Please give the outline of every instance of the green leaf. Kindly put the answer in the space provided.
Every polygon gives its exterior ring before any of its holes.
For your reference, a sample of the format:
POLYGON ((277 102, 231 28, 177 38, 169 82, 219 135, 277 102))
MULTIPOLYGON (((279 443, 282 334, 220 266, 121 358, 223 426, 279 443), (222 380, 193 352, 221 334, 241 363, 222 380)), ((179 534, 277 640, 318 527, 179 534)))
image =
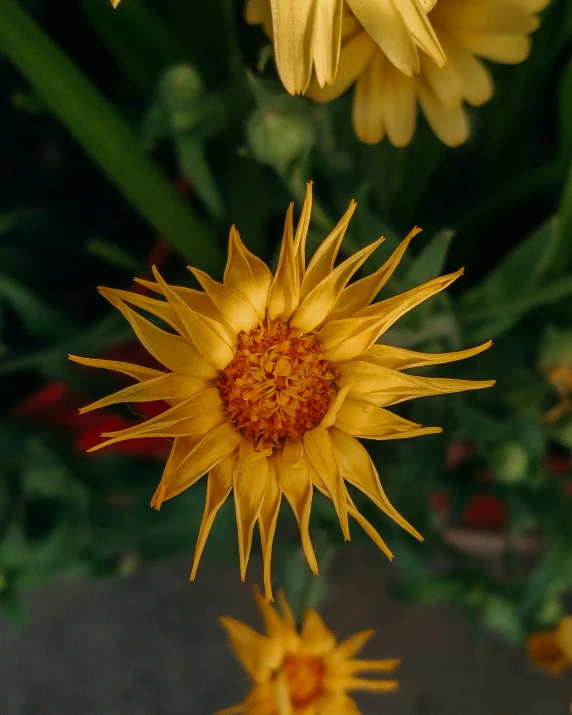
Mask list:
POLYGON ((130 253, 114 242, 104 239, 95 238, 88 240, 85 247, 87 252, 113 266, 127 271, 133 273, 142 273, 143 263, 130 253))
POLYGON ((207 161, 205 152, 204 143, 195 133, 190 132, 179 135, 176 139, 176 146, 179 158, 179 164, 183 172, 190 182, 200 198, 214 217, 220 219, 224 216, 224 211, 221 197, 218 188, 207 161))
POLYGON ((0 0, 0 48, 30 82, 49 108, 64 124, 90 157, 108 177, 117 188, 156 229, 163 236, 188 260, 206 270, 217 270, 222 262, 222 258, 210 229, 196 217, 170 184, 160 169, 146 157, 131 130, 105 98, 58 47, 13 0, 0 0))
POLYGON ((442 274, 451 244, 453 238, 455 234, 451 229, 444 229, 439 232, 429 241, 415 258, 400 286, 400 290, 405 291, 417 286, 442 274))
POLYGON ((31 291, 14 280, 6 276, 0 275, 0 301, 6 301, 18 314, 23 324, 30 334, 36 337, 48 338, 52 339, 64 337, 71 332, 72 327, 65 316, 48 306, 43 298, 37 296, 31 291))

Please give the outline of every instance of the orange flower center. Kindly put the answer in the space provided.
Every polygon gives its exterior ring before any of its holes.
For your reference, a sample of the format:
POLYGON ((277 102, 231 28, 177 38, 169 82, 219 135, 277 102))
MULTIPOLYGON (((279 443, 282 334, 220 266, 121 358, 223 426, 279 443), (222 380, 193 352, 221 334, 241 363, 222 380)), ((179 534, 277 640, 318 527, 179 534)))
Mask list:
POLYGON ((292 706, 296 708, 304 708, 316 700, 323 692, 323 683, 325 667, 323 661, 320 657, 300 654, 286 654, 282 667, 288 685, 292 706))
POLYGON ((279 446, 286 441, 299 441, 305 433, 318 425, 326 413, 336 393, 333 381, 336 376, 335 368, 325 359, 322 349, 314 335, 300 331, 279 320, 267 320, 248 333, 241 333, 238 337, 238 345, 234 358, 220 374, 216 383, 231 420, 241 434, 256 441, 261 439, 279 446))

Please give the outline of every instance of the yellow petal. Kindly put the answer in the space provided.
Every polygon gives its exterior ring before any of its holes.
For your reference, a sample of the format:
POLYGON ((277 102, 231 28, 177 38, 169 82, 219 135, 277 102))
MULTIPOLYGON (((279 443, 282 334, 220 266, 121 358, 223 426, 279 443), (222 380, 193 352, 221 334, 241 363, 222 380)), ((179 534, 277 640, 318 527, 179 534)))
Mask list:
POLYGON ((191 377, 174 373, 169 373, 143 381, 118 391, 79 410, 81 414, 103 407, 123 402, 141 402, 162 400, 167 401, 178 401, 185 400, 208 387, 209 382, 203 378, 191 377))
POLYGON ((446 288, 463 273, 463 269, 455 273, 439 277, 395 297, 374 304, 360 311, 351 318, 333 321, 326 324, 319 332, 320 339, 326 358, 333 362, 343 362, 358 357, 369 349, 373 344, 395 321, 421 303, 446 288))
POLYGON ((294 250, 293 219, 293 204, 290 204, 286 217, 283 237, 277 269, 268 296, 268 316, 271 320, 278 319, 287 321, 298 306, 300 286, 298 276, 297 262, 294 250))
POLYGON ((248 24, 263 24, 265 27, 265 31, 267 26, 271 29, 272 22, 270 6, 269 0, 248 0, 245 10, 245 19, 248 24))
MULTIPOLYGON (((444 108, 452 110, 462 107, 463 95, 462 88, 459 77, 454 67, 450 62, 442 68, 439 68, 429 57, 421 56, 421 72, 430 90, 439 104, 441 104, 444 108)), ((414 86, 413 81, 410 85, 414 86)))
POLYGON ((336 640, 333 634, 325 625, 323 621, 316 611, 312 609, 307 609, 304 613, 301 635, 302 641, 301 652, 309 655, 320 656, 334 649, 336 645, 336 640))
POLYGON ((422 229, 414 227, 386 262, 374 273, 359 280, 345 288, 328 320, 335 320, 348 317, 368 306, 390 279, 413 238, 420 233, 422 229))
POLYGON ((456 31, 456 36, 459 41, 466 49, 479 56, 492 61, 507 64, 516 64, 525 60, 529 56, 531 43, 529 38, 525 36, 518 36, 511 34, 482 34, 478 32, 456 31))
POLYGON ((241 331, 248 332, 259 323, 259 317, 257 311, 249 300, 242 294, 231 287, 213 280, 208 274, 201 270, 189 267, 191 271, 214 304, 222 314, 226 323, 237 333, 241 331))
POLYGON ((444 30, 441 33, 443 45, 445 48, 448 59, 448 63, 455 73, 464 99, 474 106, 479 106, 490 100, 493 93, 493 82, 490 74, 484 64, 465 48, 452 36, 444 30))
POLYGON ((175 471, 166 485, 161 501, 167 500, 177 495, 193 484, 221 461, 232 454, 237 447, 240 440, 239 436, 228 423, 223 423, 206 434, 187 455, 175 471))
POLYGON ((328 658, 328 660, 339 661, 344 661, 349 659, 362 650, 366 643, 374 636, 375 632, 372 628, 358 633, 340 643, 328 658))
POLYGON ((267 487, 258 520, 262 548, 263 562, 263 573, 265 593, 265 597, 267 601, 273 601, 271 578, 271 566, 272 548, 280 507, 282 493, 278 484, 276 473, 276 460, 274 454, 268 458, 268 470, 267 487))
POLYGON ((162 371, 125 362, 111 360, 82 357, 73 355, 68 355, 69 359, 75 362, 86 366, 111 370, 122 373, 140 381, 147 380, 164 375, 162 371))
POLYGON ((294 3, 290 0, 270 0, 272 13, 273 27, 274 50, 276 64, 279 76, 286 90, 292 95, 304 93, 308 86, 313 68, 314 34, 314 10, 315 0, 298 0, 294 3))
POLYGON ((185 339, 162 330, 141 316, 116 297, 109 295, 108 299, 124 316, 130 324, 138 338, 148 352, 161 363, 174 372, 191 376, 214 378, 217 374, 217 370, 202 358, 199 352, 185 339))
POLYGON ((338 266, 313 289, 306 296, 292 317, 290 324, 305 332, 310 332, 323 323, 338 300, 343 290, 351 278, 385 239, 381 238, 357 252, 338 266))
POLYGON ((175 438, 160 481, 151 500, 150 505, 155 509, 159 510, 162 504, 167 487, 170 483, 174 475, 186 458, 198 444, 202 440, 203 435, 196 435, 192 436, 175 438))
POLYGON ((342 95, 365 71, 376 49, 375 44, 366 32, 361 32, 356 36, 350 39, 342 48, 336 78, 332 84, 321 87, 314 76, 306 93, 310 98, 317 102, 323 103, 331 101, 342 95))
POLYGON ((313 195, 312 197, 312 183, 311 181, 306 184, 306 191, 301 213, 296 230, 294 238, 294 251, 296 256, 297 274, 297 281, 301 284, 305 271, 305 256, 306 244, 311 216, 313 195))
POLYGON ((379 681, 353 677, 349 677, 339 680, 339 687, 344 689, 346 691, 359 691, 382 692, 390 692, 396 690, 399 686, 398 681, 390 680, 385 680, 379 681))
POLYGON ((302 300, 323 280, 332 272, 337 254, 349 223, 357 205, 352 199, 347 210, 336 226, 324 241, 320 245, 316 251, 309 264, 304 275, 300 292, 300 299, 302 300))
POLYGON ((243 459, 239 459, 235 465, 233 480, 235 505, 239 548, 240 572, 241 580, 245 580, 247 567, 251 550, 254 526, 260 513, 267 485, 268 471, 268 461, 266 452, 254 452, 243 459))
POLYGON ((234 467, 236 459, 236 455, 231 455, 223 460, 213 467, 208 476, 205 507, 195 549, 193 564, 189 580, 194 581, 205 544, 215 519, 217 513, 226 500, 232 488, 234 467))
POLYGON ((316 0, 314 12, 314 39, 313 58, 316 78, 319 85, 332 84, 336 76, 340 54, 343 0, 316 0))
POLYGON ((571 663, 572 663, 572 616, 566 616, 560 620, 560 622, 556 630, 556 641, 571 663))
POLYGON ((411 34, 396 7, 396 2, 401 5, 402 0, 377 0, 373 2, 369 0, 347 0, 348 5, 368 34, 397 68, 408 76, 419 71, 419 60, 418 53, 412 38, 411 34))
POLYGON ((117 8, 121 0, 111 0, 112 7, 115 9, 116 8, 117 8))
POLYGON ((426 353, 414 351, 387 345, 373 345, 360 359, 394 369, 402 370, 417 367, 447 363, 468 358, 473 356, 487 349, 492 345, 492 341, 487 341, 486 343, 470 349, 455 352, 445 353, 426 353))
POLYGON ((449 2, 443 3, 443 7, 438 6, 430 16, 440 25, 447 28, 456 35, 460 31, 466 31, 484 37, 488 35, 500 35, 505 34, 511 36, 531 34, 539 27, 539 19, 515 2, 500 2, 496 0, 478 0, 478 2, 467 0, 463 2, 449 2))
POLYGON ((422 77, 416 77, 418 99, 427 121, 438 138, 446 145, 452 147, 458 146, 466 141, 469 135, 469 126, 467 117, 462 107, 447 108, 439 102, 422 77))
POLYGON ((350 539, 346 502, 346 492, 335 455, 332 443, 327 429, 321 425, 304 434, 303 440, 305 455, 327 488, 329 497, 332 501, 338 517, 345 540, 350 539))
POLYGON ((306 463, 304 459, 304 451, 301 441, 285 445, 282 452, 278 451, 276 455, 276 475, 279 486, 290 505, 298 522, 301 538, 302 547, 309 566, 312 572, 316 574, 319 571, 309 532, 309 524, 313 490, 306 463))
POLYGON ((430 19, 427 16, 427 12, 420 0, 393 0, 396 7, 401 17, 415 41, 416 45, 432 59, 437 65, 441 67, 445 65, 447 60, 446 56, 440 44, 439 39, 432 27, 430 19))
MULTIPOLYGON (((168 295, 175 295, 190 307, 194 311, 223 323, 224 318, 220 312, 214 305, 209 297, 202 291, 180 286, 168 285, 168 295)), ((135 277, 135 281, 146 288, 165 296, 161 285, 156 282, 146 280, 135 277)))
POLYGON ((336 689, 328 690, 322 695, 318 701, 318 708, 317 715, 362 715, 356 704, 346 693, 342 692, 337 689, 337 683, 332 683, 332 687, 335 685, 336 689))
POLYGON ((389 548, 376 530, 366 518, 358 511, 348 494, 347 496, 348 504, 347 508, 350 515, 355 519, 365 532, 385 555, 391 560, 393 560, 393 555, 389 548))
POLYGON ((421 542, 423 538, 415 528, 404 519, 390 502, 383 489, 376 469, 366 449, 355 438, 336 428, 332 428, 330 434, 342 476, 345 480, 362 491, 367 496, 386 514, 404 529, 421 542))
POLYGON ((384 95, 382 108, 385 130, 390 141, 395 147, 403 147, 409 144, 414 134, 417 117, 417 105, 414 82, 393 66, 388 64, 384 79, 384 95))
POLYGON ((182 323, 171 305, 166 301, 160 301, 140 294, 127 291, 103 287, 98 289, 102 296, 109 300, 109 296, 113 296, 125 302, 140 308, 158 317, 179 333, 184 333, 184 328, 182 323))
POLYGON ((238 659, 245 670, 256 683, 265 679, 269 671, 268 662, 274 660, 273 654, 276 648, 270 639, 260 634, 246 624, 229 617, 222 617, 218 620, 227 632, 233 649, 238 659))
POLYGON ((418 429, 420 425, 400 417, 389 411, 355 399, 347 398, 338 414, 335 426, 350 435, 357 437, 382 440, 408 437, 439 432, 441 428, 428 428, 418 429))
POLYGON ((347 663, 347 669, 348 673, 368 672, 391 672, 401 665, 402 663, 401 659, 396 658, 392 659, 379 659, 373 660, 367 659, 357 660, 353 660, 347 663))
POLYGON ((384 119, 385 107, 388 103, 386 78, 389 71, 390 64, 386 59, 382 52, 376 49, 368 65, 360 75, 356 85, 352 109, 352 120, 355 133, 362 142, 372 145, 379 143, 385 135, 385 124, 384 119))
POLYGON ((224 276, 224 284, 244 295, 255 307, 260 317, 265 318, 268 294, 272 281, 272 275, 266 264, 248 250, 241 240, 238 232, 233 225, 229 235, 228 258, 224 276))

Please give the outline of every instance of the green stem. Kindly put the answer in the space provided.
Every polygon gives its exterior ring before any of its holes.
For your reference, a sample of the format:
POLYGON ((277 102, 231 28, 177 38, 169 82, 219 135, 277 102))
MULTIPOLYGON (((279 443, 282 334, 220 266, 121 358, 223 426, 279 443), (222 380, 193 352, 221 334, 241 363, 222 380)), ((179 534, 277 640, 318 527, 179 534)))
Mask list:
POLYGON ((100 168, 123 195, 184 257, 205 270, 216 270, 223 261, 211 229, 195 215, 171 185, 165 175, 145 154, 130 128, 92 83, 26 13, 12 0, 0 0, 0 48, 28 80, 45 103, 67 128, 88 155, 100 168))

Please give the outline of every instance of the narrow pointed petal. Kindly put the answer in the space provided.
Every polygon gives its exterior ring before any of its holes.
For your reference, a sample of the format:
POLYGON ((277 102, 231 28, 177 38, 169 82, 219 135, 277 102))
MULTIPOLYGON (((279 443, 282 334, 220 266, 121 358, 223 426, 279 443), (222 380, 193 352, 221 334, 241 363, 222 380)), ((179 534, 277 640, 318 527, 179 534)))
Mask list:
POLYGON ((260 534, 262 547, 263 563, 263 575, 265 594, 266 601, 274 601, 273 597, 271 579, 271 563, 273 542, 280 508, 282 493, 278 484, 276 473, 276 459, 273 454, 268 460, 268 470, 267 487, 258 520, 260 534))
POLYGON ((265 263, 249 251, 243 243, 236 228, 232 226, 229 237, 228 259, 224 275, 224 284, 241 293, 254 305, 260 318, 265 318, 268 294, 272 280, 272 275, 265 263))
POLYGON ((358 511, 348 494, 347 498, 348 500, 348 513, 355 519, 365 532, 385 555, 391 560, 393 560, 393 554, 385 542, 381 537, 377 531, 365 517, 358 511))
POLYGON ((239 661, 245 670, 256 683, 264 680, 269 670, 268 661, 273 660, 272 655, 275 648, 270 639, 260 634, 249 626, 230 617, 222 617, 218 620, 227 632, 233 649, 239 661))
POLYGON ((340 55, 343 0, 319 0, 315 5, 314 15, 315 33, 315 40, 313 56, 316 77, 319 85, 331 84, 335 79, 340 55))
POLYGON ((362 650, 366 643, 374 636, 375 632, 372 628, 358 633, 340 643, 328 658, 337 661, 345 661, 351 658, 362 650))
POLYGON ((316 0, 298 0, 294 3, 289 0, 270 0, 273 24, 274 54, 278 73, 285 88, 292 95, 304 93, 308 86, 310 80, 313 67, 314 35, 314 16, 316 0))
POLYGON ((328 490, 329 496, 333 503, 340 522, 341 529, 345 540, 350 540, 346 501, 346 492, 335 455, 332 443, 328 431, 325 427, 319 426, 305 433, 303 439, 305 455, 309 460, 328 490))
POLYGON ((245 580, 247 567, 251 550, 254 526, 259 516, 267 487, 268 471, 268 461, 266 452, 255 452, 237 461, 234 471, 233 480, 236 516, 238 534, 240 569, 240 575, 243 582, 245 580))
POLYGON ((463 273, 462 269, 455 273, 437 278, 397 296, 374 304, 364 309, 352 317, 327 323, 319 332, 320 338, 326 358, 333 362, 344 362, 355 358, 367 351, 382 334, 402 316, 424 301, 446 288, 463 273))
POLYGON ((318 702, 318 711, 317 715, 362 715, 355 702, 346 694, 337 689, 337 684, 332 684, 336 686, 336 689, 328 690, 321 696, 318 702))
POLYGON ((174 373, 168 373, 143 381, 118 391, 87 406, 80 409, 80 414, 111 405, 124 402, 171 401, 182 401, 205 389, 209 386, 209 382, 203 378, 191 377, 174 373))
POLYGON ((380 239, 357 252, 337 267, 312 290, 304 299, 292 317, 291 325, 305 332, 310 332, 323 323, 338 300, 343 290, 351 278, 385 239, 380 239))
POLYGON ((99 359, 83 357, 72 355, 68 355, 69 359, 77 363, 90 367, 106 369, 121 373, 140 381, 144 381, 165 375, 165 373, 159 370, 125 362, 103 359, 99 359))
POLYGON ((259 316, 253 304, 241 293, 231 287, 213 280, 208 274, 201 270, 189 267, 191 271, 214 304, 222 314, 227 325, 237 333, 241 331, 248 332, 259 322, 259 316))
MULTIPOLYGON (((220 322, 224 320, 223 316, 210 299, 203 291, 193 289, 186 287, 168 285, 168 291, 170 295, 175 295, 196 312, 211 318, 220 322)), ((135 281, 146 288, 165 296, 162 287, 159 283, 135 277, 135 281)))
POLYGON ((311 216, 313 196, 313 186, 311 181, 306 184, 306 191, 301 213, 296 230, 294 238, 294 252, 296 257, 297 273, 297 278, 300 285, 302 281, 305 273, 305 254, 307 238, 311 216))
POLYGON ((298 306, 300 286, 298 278, 298 273, 294 248, 293 223, 293 204, 290 204, 286 218, 283 237, 277 269, 268 296, 268 316, 271 320, 278 319, 287 321, 298 306))
POLYGON ((307 609, 304 614, 303 622, 301 632, 302 643, 301 652, 310 655, 319 656, 332 650, 336 645, 336 640, 333 634, 325 625, 322 619, 314 609, 307 609))
POLYGON ((371 660, 367 659, 357 660, 353 660, 348 663, 348 672, 352 673, 365 672, 391 672, 393 671, 402 664, 401 659, 396 658, 392 659, 381 659, 371 660))
POLYGON ((437 66, 442 67, 446 65, 447 59, 437 36, 425 11, 420 0, 394 0, 395 5, 400 13, 401 17, 415 41, 416 45, 428 55, 437 66))
POLYGON ((385 680, 379 681, 353 677, 347 677, 339 682, 339 686, 348 692, 355 691, 386 692, 390 692, 396 690, 399 686, 398 681, 390 680, 385 680))
POLYGON ((430 434, 440 432, 441 428, 420 428, 420 425, 400 417, 389 411, 355 399, 347 398, 338 414, 335 426, 344 432, 355 437, 382 440, 412 437, 422 434, 430 434))
POLYGON ((276 475, 280 489, 283 493, 290 505, 298 522, 303 550, 312 573, 318 573, 318 567, 309 532, 309 524, 313 492, 312 485, 304 457, 304 449, 301 441, 285 445, 282 453, 276 452, 276 475))
POLYGON ((397 370, 448 363, 469 358, 482 352, 492 346, 492 340, 471 349, 447 353, 424 353, 387 345, 373 345, 360 359, 397 370))
POLYGON ((208 477, 204 512, 196 544, 193 564, 189 580, 194 581, 202 554, 217 513, 226 500, 232 488, 234 467, 236 459, 235 455, 231 455, 214 466, 208 477))
POLYGON ((355 438, 336 428, 332 428, 330 434, 342 476, 345 480, 362 491, 367 496, 387 515, 421 542, 423 538, 417 530, 402 517, 389 500, 383 489, 376 469, 365 447, 355 438))
POLYGON ((203 437, 202 435, 192 435, 194 436, 181 437, 175 438, 160 481, 151 500, 150 505, 155 509, 160 510, 167 487, 170 483, 174 475, 190 453, 196 447, 203 437))
POLYGON ((184 327, 176 312, 170 304, 166 301, 154 299, 141 294, 123 290, 113 289, 105 287, 99 287, 100 294, 109 300, 109 296, 113 296, 129 304, 142 309, 158 317, 179 333, 184 334, 184 327))
POLYGON ((221 461, 232 454, 236 449, 240 440, 239 436, 226 421, 208 432, 187 455, 170 478, 165 487, 161 502, 176 496, 197 481, 221 461))
POLYGON ((302 300, 325 278, 330 274, 333 269, 336 257, 349 223, 357 205, 352 199, 347 210, 334 229, 317 249, 308 266, 304 275, 300 292, 300 299, 302 300))
POLYGON ((121 312, 130 324, 138 338, 148 352, 166 367, 174 372, 191 376, 214 378, 217 374, 216 369, 203 358, 193 345, 183 338, 160 329, 131 309, 122 301, 112 296, 108 296, 108 301, 121 312))
POLYGON ((414 227, 386 262, 374 273, 361 279, 350 285, 343 291, 334 309, 330 315, 329 320, 343 319, 352 315, 368 306, 390 279, 400 262, 412 239, 421 232, 420 228, 414 227))

